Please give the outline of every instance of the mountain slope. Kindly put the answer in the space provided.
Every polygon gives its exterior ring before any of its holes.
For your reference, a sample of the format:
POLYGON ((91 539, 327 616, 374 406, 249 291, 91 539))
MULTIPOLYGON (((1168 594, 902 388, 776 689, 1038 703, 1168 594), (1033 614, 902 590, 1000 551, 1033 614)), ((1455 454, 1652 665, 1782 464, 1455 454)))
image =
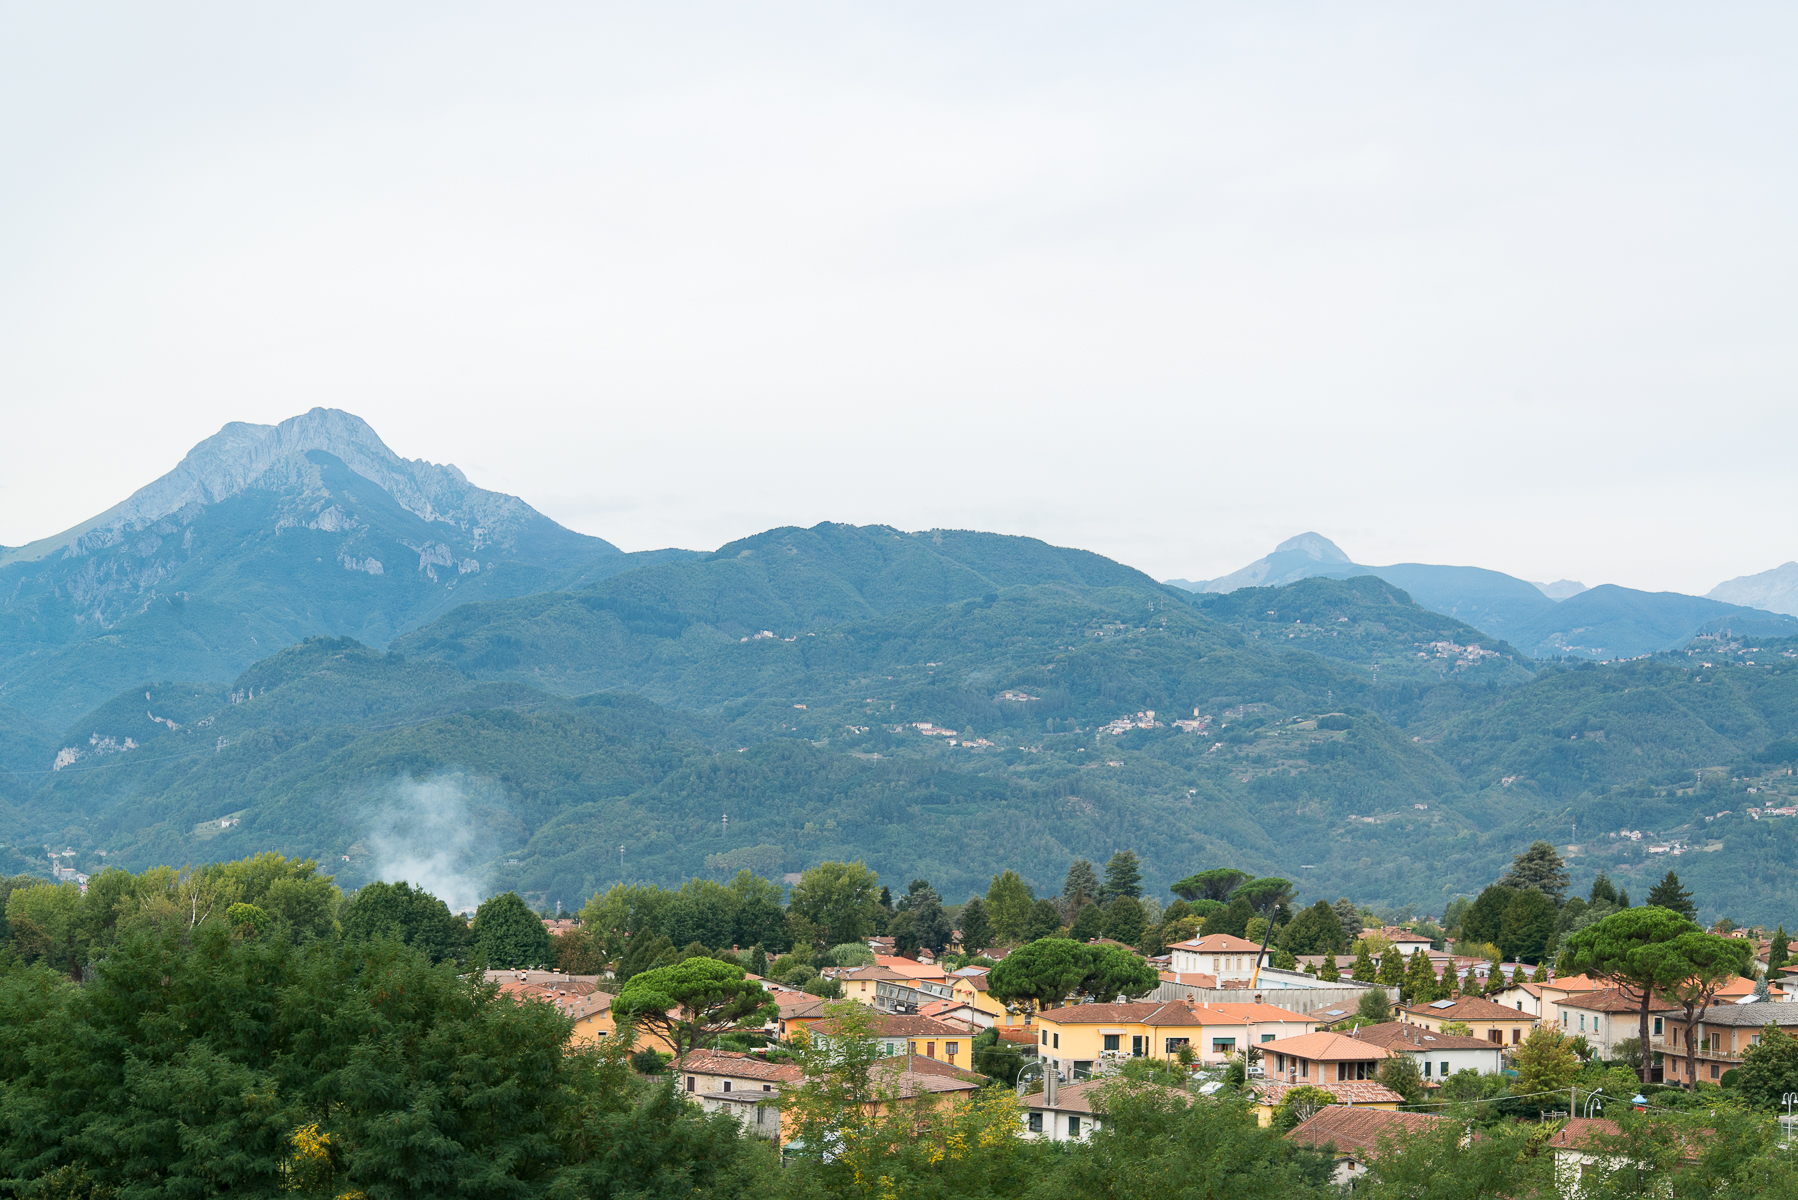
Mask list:
POLYGON ((1798 617, 1798 562, 1787 562, 1776 568, 1753 575, 1739 577, 1719 584, 1708 593, 1706 598, 1798 617))
POLYGON ((1516 642, 1538 657, 1561 655, 1597 659, 1629 658, 1683 647, 1701 633, 1731 630, 1746 636, 1780 637, 1798 635, 1798 618, 1675 593, 1651 593, 1602 584, 1570 598, 1512 631, 1516 642))
POLYGON ((473 596, 511 596, 637 564, 608 543, 564 529, 516 498, 474 487, 456 468, 400 459, 359 418, 334 410, 316 409, 275 426, 233 424, 194 448, 176 469, 101 515, 52 538, 0 554, 0 700, 58 725, 122 689, 157 677, 226 680, 273 650, 313 635, 350 635, 375 646, 473 596))

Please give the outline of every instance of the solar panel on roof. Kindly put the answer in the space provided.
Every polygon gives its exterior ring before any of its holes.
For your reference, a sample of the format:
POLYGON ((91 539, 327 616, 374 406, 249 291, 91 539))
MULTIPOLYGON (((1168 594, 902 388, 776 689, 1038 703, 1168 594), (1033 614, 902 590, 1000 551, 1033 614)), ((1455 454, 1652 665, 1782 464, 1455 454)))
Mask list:
POLYGON ((1437 1009, 1442 1009, 1455 1006, 1456 1001, 1452 1000, 1438 1000, 1430 1004, 1430 1007, 1437 1009))

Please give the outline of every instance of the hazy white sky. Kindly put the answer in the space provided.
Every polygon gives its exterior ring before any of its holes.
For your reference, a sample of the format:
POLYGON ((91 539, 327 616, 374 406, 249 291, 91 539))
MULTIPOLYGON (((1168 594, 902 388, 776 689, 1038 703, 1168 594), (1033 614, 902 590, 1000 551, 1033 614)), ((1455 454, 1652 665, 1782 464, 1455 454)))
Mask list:
POLYGON ((1694 591, 1798 556, 1791 516, 1798 384, 1794 148, 1798 9, 1750 4, 451 4, 5 5, 0 16, 0 544, 45 537, 118 501, 230 419, 270 423, 322 403, 359 413, 401 454, 457 463, 470 477, 628 549, 710 546, 773 525, 835 520, 1023 532, 1109 554, 1160 576, 1217 576, 1312 528, 1359 560, 1473 563, 1525 575, 1694 591))

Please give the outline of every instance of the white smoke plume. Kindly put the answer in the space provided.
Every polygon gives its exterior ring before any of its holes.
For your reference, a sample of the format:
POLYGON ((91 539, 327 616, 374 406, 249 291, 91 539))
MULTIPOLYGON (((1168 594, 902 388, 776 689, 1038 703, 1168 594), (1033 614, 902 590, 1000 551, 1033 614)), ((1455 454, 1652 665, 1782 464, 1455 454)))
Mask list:
POLYGON ((371 876, 387 882, 404 881, 443 900, 453 912, 472 911, 487 894, 485 864, 492 860, 494 827, 514 824, 502 789, 489 781, 460 774, 445 774, 419 781, 404 777, 370 795, 370 817, 365 842, 373 857, 371 876))

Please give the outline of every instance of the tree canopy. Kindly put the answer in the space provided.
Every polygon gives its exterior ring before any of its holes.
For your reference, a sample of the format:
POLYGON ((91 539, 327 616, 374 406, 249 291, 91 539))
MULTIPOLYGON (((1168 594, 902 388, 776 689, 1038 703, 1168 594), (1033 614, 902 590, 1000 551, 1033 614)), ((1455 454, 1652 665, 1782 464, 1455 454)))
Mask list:
POLYGON ((613 1001, 612 1010, 616 1017, 659 1032, 674 1048, 677 1058, 742 1025, 758 1026, 778 1015, 778 1008, 758 981, 747 979, 743 968, 706 957, 694 957, 670 966, 652 969, 631 977, 613 1001))
POLYGON ((989 993, 1001 1002, 1034 1004, 1039 1009, 1055 1008, 1072 995, 1079 994, 1108 1001, 1119 995, 1139 995, 1153 989, 1160 976, 1142 956, 1107 944, 1090 945, 1063 938, 1043 938, 1029 943, 1007 955, 989 974, 989 993))
MULTIPOLYGON (((1654 990, 1673 987, 1683 979, 1687 964, 1661 949, 1685 934, 1701 932, 1696 925, 1671 910, 1656 905, 1623 910, 1570 936, 1562 950, 1556 974, 1585 974, 1612 981, 1640 998, 1638 1037, 1644 1046, 1649 1045, 1649 1012, 1654 990)), ((1647 1082, 1648 1063, 1645 1059, 1643 1080, 1647 1082)))

